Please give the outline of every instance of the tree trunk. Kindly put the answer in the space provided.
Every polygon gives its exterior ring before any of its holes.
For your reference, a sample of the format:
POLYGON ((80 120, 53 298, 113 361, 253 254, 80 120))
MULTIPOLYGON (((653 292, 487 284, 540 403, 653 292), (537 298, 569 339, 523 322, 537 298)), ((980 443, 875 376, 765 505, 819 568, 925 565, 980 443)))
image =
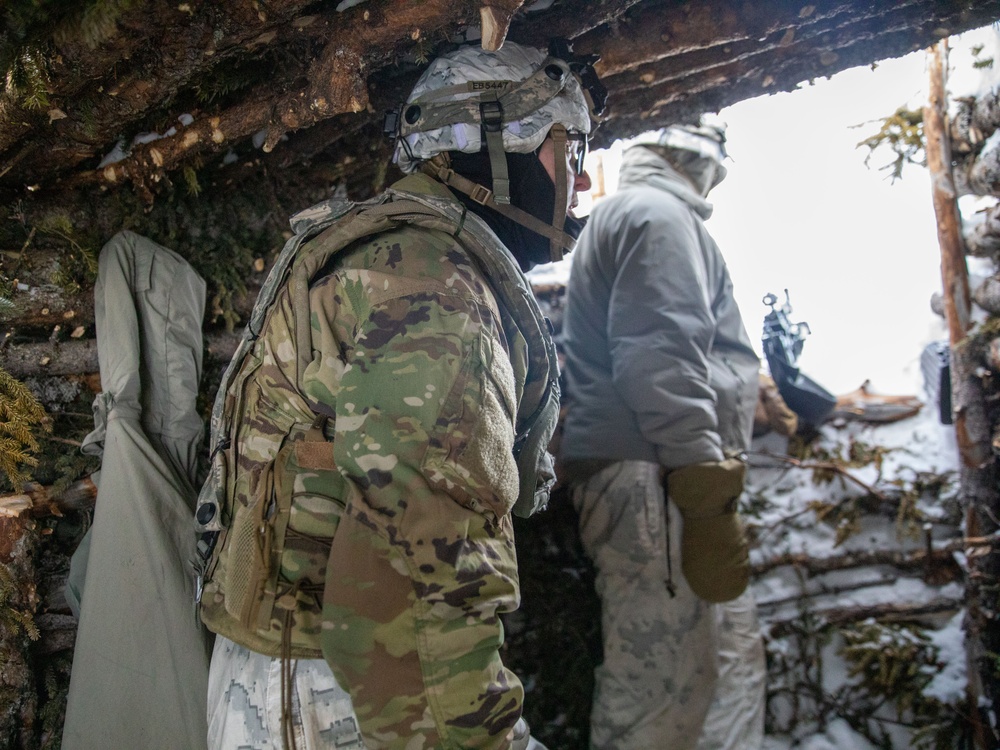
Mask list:
MULTIPOLYGON (((952 379, 956 435, 962 463, 960 496, 966 511, 966 533, 971 536, 993 535, 1000 509, 995 458, 989 446, 990 433, 979 363, 967 335, 970 325, 971 303, 954 179, 951 170, 952 158, 946 116, 945 78, 947 42, 943 41, 931 50, 930 61, 929 102, 924 112, 927 159, 932 181, 933 200, 941 249, 945 309, 952 349, 952 379)), ((997 544, 993 544, 967 556, 969 570, 966 596, 968 611, 966 626, 970 697, 985 710, 980 712, 978 730, 993 733, 993 747, 1000 738, 997 718, 1000 713, 1000 684, 994 658, 1000 636, 994 615, 998 560, 997 544)), ((988 181, 1000 187, 1000 179, 988 181)))

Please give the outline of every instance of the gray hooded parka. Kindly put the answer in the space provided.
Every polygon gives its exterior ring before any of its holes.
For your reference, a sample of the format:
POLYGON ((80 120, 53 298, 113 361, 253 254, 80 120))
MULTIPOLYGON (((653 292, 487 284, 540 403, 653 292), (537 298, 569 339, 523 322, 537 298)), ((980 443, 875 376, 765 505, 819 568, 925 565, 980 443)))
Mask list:
POLYGON ((757 394, 759 359, 752 348, 733 295, 733 288, 724 259, 703 223, 713 208, 659 153, 638 145, 624 154, 618 192, 597 204, 574 254, 564 325, 567 382, 571 401, 562 442, 564 460, 641 460, 659 463, 668 469, 722 459, 726 453, 748 449, 757 394))

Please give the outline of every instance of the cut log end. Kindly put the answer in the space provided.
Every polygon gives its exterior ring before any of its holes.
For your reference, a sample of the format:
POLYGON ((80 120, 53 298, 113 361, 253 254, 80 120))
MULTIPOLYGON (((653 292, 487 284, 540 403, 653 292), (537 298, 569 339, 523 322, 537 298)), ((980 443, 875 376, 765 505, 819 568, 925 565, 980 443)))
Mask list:
POLYGON ((506 38, 512 17, 511 13, 502 10, 493 6, 484 5, 480 9, 481 31, 482 35, 481 46, 485 51, 496 51, 501 48, 506 38))

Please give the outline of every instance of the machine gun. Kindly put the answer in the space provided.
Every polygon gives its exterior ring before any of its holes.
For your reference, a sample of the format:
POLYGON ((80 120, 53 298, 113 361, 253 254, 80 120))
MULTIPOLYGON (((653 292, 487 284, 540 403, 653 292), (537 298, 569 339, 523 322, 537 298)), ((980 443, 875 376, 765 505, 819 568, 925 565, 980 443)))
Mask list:
POLYGON ((797 364, 805 339, 811 332, 806 322, 793 323, 788 316, 792 310, 787 289, 785 289, 785 303, 778 308, 776 295, 768 292, 761 301, 770 308, 764 319, 762 340, 764 353, 772 376, 784 401, 804 422, 814 425, 820 424, 833 410, 836 405, 836 397, 800 371, 797 364))

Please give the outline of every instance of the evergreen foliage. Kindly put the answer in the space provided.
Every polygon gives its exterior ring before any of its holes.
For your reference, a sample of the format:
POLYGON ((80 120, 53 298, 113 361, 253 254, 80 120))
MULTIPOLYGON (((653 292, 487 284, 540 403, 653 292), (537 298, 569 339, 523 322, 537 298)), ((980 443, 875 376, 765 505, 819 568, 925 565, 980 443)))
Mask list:
POLYGON ((43 216, 37 226, 38 232, 58 239, 67 247, 60 261, 60 267, 52 280, 68 294, 78 293, 81 288, 92 286, 97 277, 98 267, 98 253, 96 240, 79 236, 70 215, 60 211, 56 211, 43 216))
POLYGON ((18 587, 17 582, 7 565, 0 564, 0 624, 12 629, 16 632, 21 632, 33 641, 38 640, 39 632, 31 612, 23 610, 15 606, 15 602, 18 597, 18 587))
MULTIPOLYGON (((3 82, 6 82, 17 60, 22 56, 25 40, 30 38, 39 39, 47 35, 40 30, 51 24, 54 3, 43 0, 10 0, 4 4, 4 12, 0 19, 0 71, 3 75, 3 82)), ((70 4, 63 4, 63 9, 70 4)))
POLYGON ((201 187, 199 183, 196 170, 190 166, 183 167, 183 174, 189 195, 196 198, 201 192, 201 187))
POLYGON ((883 119, 879 131, 859 142, 856 147, 866 147, 870 150, 865 159, 865 164, 869 165, 871 158, 879 147, 885 145, 895 154, 895 159, 879 168, 883 171, 889 171, 893 181, 900 178, 905 164, 911 164, 926 167, 926 156, 924 149, 923 114, 922 110, 910 110, 900 106, 892 115, 883 119))
POLYGON ((40 705, 38 713, 42 731, 40 750, 60 750, 61 740, 68 694, 72 659, 70 654, 57 654, 44 668, 41 683, 43 692, 40 696, 40 705))
MULTIPOLYGON (((851 689, 880 707, 893 707, 897 722, 915 728, 914 750, 949 750, 961 732, 962 718, 954 708, 925 693, 926 688, 945 665, 941 662, 939 651, 922 628, 911 624, 896 624, 867 621, 842 630, 844 644, 842 654, 850 667, 849 675, 858 681, 851 689)), ((870 734, 864 729, 870 720, 859 710, 853 723, 863 734, 870 734)))
POLYGON ((94 0, 79 15, 67 20, 55 30, 54 37, 57 44, 66 44, 76 40, 82 40, 89 48, 93 49, 108 41, 118 34, 118 21, 125 12, 141 5, 141 0, 94 0))
POLYGON ((26 109, 39 110, 49 106, 49 75, 44 53, 37 47, 29 46, 22 49, 11 62, 5 72, 4 93, 7 99, 18 103, 26 109))
POLYGON ((46 413, 25 385, 0 368, 0 470, 16 491, 29 478, 26 472, 27 468, 36 466, 38 462, 34 455, 39 449, 39 443, 32 430, 45 423, 46 413))

